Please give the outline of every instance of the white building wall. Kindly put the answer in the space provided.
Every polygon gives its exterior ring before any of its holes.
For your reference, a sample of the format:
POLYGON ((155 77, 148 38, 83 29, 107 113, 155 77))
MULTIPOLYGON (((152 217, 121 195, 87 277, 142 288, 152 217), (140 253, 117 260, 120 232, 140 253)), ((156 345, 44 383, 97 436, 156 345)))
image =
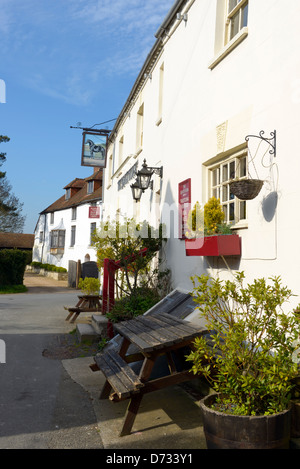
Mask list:
POLYGON ((54 219, 52 224, 50 224, 50 213, 40 215, 35 231, 35 241, 33 251, 33 261, 38 261, 44 263, 48 263, 68 269, 69 260, 85 262, 87 255, 90 261, 96 261, 96 250, 90 244, 91 223, 96 223, 96 229, 100 223, 100 218, 89 218, 89 211, 90 203, 77 206, 76 220, 72 220, 72 209, 70 208, 54 212, 54 219), (65 229, 65 245, 63 254, 52 254, 50 247, 50 232, 56 229, 65 229), (75 246, 71 246, 71 227, 76 226, 75 246), (40 235, 41 230, 44 234, 43 242, 40 242, 40 235))
MULTIPOLYGON (((168 214, 174 209, 174 224, 168 215, 162 219, 167 223, 170 235, 165 251, 168 266, 172 271, 173 287, 191 288, 190 275, 206 273, 230 278, 234 270, 245 270, 246 280, 252 281, 255 277, 280 275, 286 284, 299 296, 300 254, 296 241, 296 234, 299 230, 298 203, 300 199, 300 186, 298 180, 300 161, 297 155, 297 143, 300 126, 300 58, 299 54, 300 36, 298 25, 300 18, 300 4, 298 0, 291 0, 284 9, 281 2, 270 0, 249 0, 248 36, 218 64, 212 69, 208 68, 215 56, 216 7, 226 0, 195 0, 188 12, 188 22, 178 22, 165 41, 164 49, 152 70, 152 79, 147 79, 120 130, 116 129, 114 171, 111 179, 107 169, 105 177, 105 218, 119 214, 157 222, 162 213, 168 214), (197 201, 204 203, 209 199, 205 162, 218 156, 227 155, 229 151, 244 144, 246 135, 253 134, 258 135, 262 129, 268 138, 271 132, 277 131, 277 154, 271 170, 263 166, 261 158, 266 149, 263 145, 254 162, 260 177, 266 181, 258 197, 247 203, 247 225, 236 232, 242 237, 242 255, 239 259, 227 258, 225 263, 221 258, 185 257, 185 242, 177 238, 178 183, 191 177, 192 205, 197 201), (116 184, 137 160, 139 170, 145 157, 149 166, 163 166, 163 180, 154 175, 154 191, 148 190, 142 195, 140 203, 133 202, 129 183, 119 192, 116 184), (143 149, 138 153, 136 145, 136 126, 137 112, 144 102, 143 149), (164 78, 162 120, 157 126, 158 113, 159 76, 162 63, 164 64, 164 78), (118 160, 118 142, 123 135, 123 165, 121 169, 118 160), (277 200, 276 208, 273 212, 272 200, 277 200), (159 200, 159 211, 156 204, 159 200)), ((257 146, 258 140, 252 139, 249 145, 257 146)), ((270 162, 269 153, 263 163, 270 162)), ((113 143, 108 150, 113 154, 113 143)))

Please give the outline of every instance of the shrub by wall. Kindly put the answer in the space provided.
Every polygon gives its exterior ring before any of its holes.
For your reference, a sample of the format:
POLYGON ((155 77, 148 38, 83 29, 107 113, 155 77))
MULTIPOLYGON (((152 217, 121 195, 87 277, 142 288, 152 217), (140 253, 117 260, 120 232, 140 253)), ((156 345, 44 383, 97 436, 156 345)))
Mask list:
POLYGON ((14 249, 4 249, 0 251, 0 286, 13 285, 23 285, 23 281, 26 264, 28 259, 27 254, 25 251, 14 249))

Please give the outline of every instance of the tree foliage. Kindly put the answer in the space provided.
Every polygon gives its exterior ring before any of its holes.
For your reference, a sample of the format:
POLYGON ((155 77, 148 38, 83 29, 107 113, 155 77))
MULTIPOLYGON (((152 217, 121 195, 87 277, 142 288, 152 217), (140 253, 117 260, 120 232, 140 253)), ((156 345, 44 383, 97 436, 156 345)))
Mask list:
POLYGON ((137 223, 134 219, 127 219, 122 223, 115 221, 105 221, 101 223, 100 227, 95 233, 93 237, 93 244, 97 251, 97 259, 99 268, 103 267, 103 263, 105 258, 111 259, 115 261, 120 261, 122 279, 124 288, 122 287, 124 291, 130 294, 134 294, 140 283, 140 277, 149 267, 149 265, 156 255, 162 245, 163 240, 162 225, 158 229, 154 229, 145 221, 141 223, 137 223))
MULTIPOLYGON (((12 192, 12 188, 6 176, 6 172, 0 171, 0 231, 3 232, 16 232, 14 233, 22 232, 24 226, 25 218, 22 214, 22 210, 23 204, 19 200, 12 192)), ((0 167, 5 163, 6 159, 6 153, 0 152, 0 167)), ((9 141, 9 137, 0 135, 0 143, 5 143, 9 141)))

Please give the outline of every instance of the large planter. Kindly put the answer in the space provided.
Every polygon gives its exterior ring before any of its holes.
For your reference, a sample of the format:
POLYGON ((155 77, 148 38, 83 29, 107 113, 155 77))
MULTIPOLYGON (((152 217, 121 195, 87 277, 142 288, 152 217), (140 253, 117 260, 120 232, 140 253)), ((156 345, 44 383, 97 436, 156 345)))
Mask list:
POLYGON ((203 425, 208 449, 288 449, 289 445, 291 424, 291 409, 276 414, 265 416, 238 416, 212 410, 210 406, 215 402, 216 394, 212 394, 204 398, 200 403, 203 415, 203 425))
POLYGON ((189 256, 241 256, 241 238, 237 235, 233 234, 231 235, 219 235, 185 240, 186 255, 189 256))
POLYGON ((263 185, 264 181, 256 179, 244 179, 240 180, 234 181, 230 183, 230 190, 238 199, 243 200, 250 200, 255 198, 259 193, 263 185))

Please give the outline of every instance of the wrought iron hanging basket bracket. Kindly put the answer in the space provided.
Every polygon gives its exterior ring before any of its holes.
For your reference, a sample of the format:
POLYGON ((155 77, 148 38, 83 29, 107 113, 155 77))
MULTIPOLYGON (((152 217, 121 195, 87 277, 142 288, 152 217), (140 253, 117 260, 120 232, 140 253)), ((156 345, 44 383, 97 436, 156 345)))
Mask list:
POLYGON ((246 141, 249 141, 250 138, 258 138, 268 143, 271 147, 269 154, 274 155, 275 158, 276 156, 276 129, 275 131, 270 133, 270 137, 268 138, 267 138, 263 135, 266 133, 262 130, 263 131, 260 131, 259 135, 247 135, 245 138, 246 141))

